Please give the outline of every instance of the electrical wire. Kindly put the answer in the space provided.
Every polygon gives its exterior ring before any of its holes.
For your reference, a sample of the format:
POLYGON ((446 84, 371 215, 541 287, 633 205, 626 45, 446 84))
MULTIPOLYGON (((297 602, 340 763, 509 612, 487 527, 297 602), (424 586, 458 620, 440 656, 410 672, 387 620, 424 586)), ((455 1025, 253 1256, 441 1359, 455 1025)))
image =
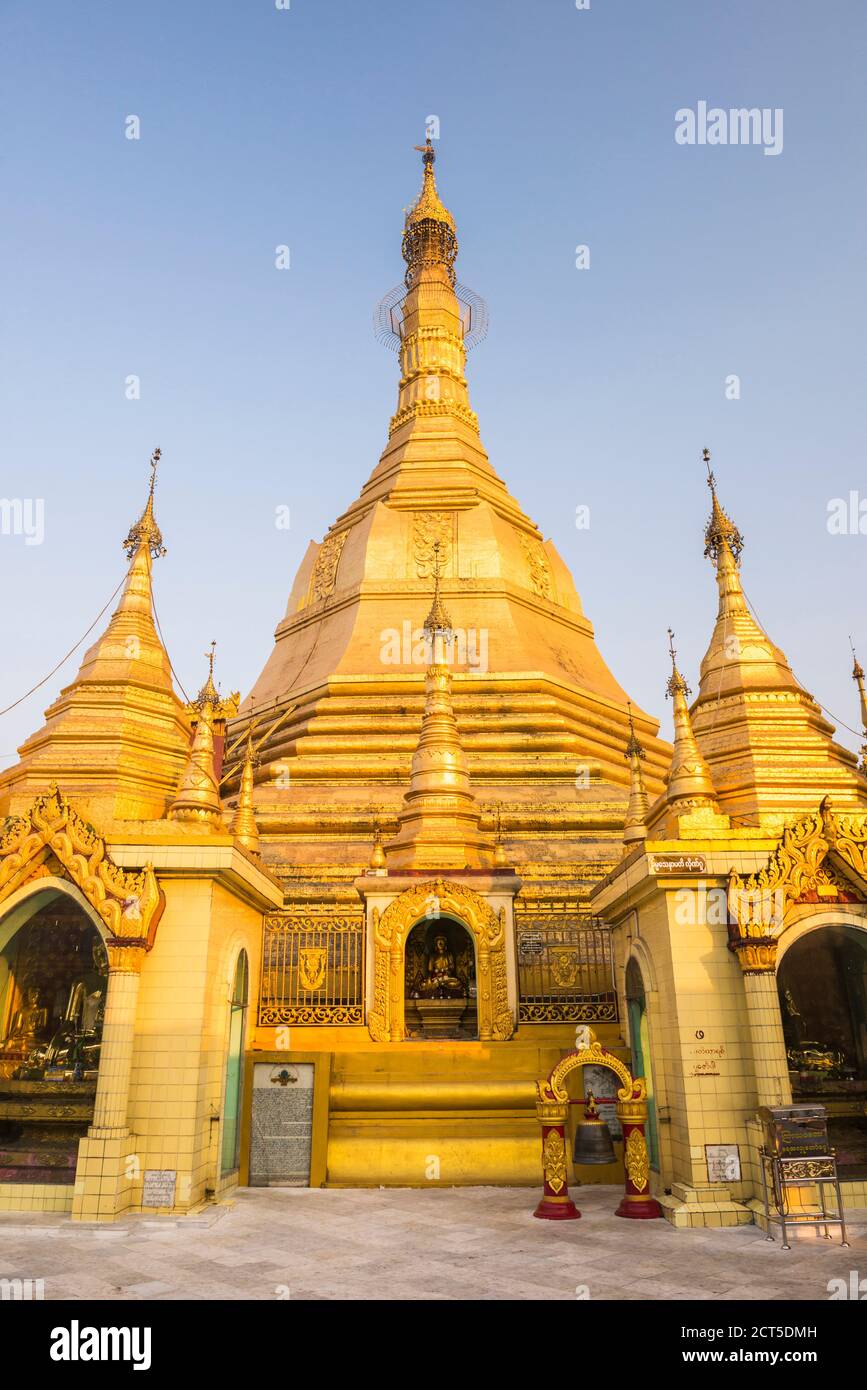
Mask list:
POLYGON ((22 703, 45 684, 65 663, 81 645, 99 621, 111 604, 125 582, 127 577, 126 571, 112 594, 83 635, 76 643, 44 677, 20 697, 0 711, 0 718, 22 703))

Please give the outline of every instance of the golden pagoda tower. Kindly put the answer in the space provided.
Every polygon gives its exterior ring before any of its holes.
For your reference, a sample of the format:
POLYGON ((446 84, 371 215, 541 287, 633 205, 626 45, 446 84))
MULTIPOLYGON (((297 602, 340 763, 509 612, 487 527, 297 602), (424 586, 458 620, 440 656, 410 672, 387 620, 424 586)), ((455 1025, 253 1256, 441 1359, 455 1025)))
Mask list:
POLYGON ((798 682, 783 652, 772 643, 750 611, 741 583, 740 562, 744 539, 719 502, 709 451, 704 449, 712 511, 705 531, 705 553, 715 566, 719 599, 717 619, 701 668, 700 689, 691 711, 693 730, 712 775, 721 810, 744 824, 781 825, 785 819, 815 808, 824 793, 831 791, 839 809, 858 807, 865 796, 856 771, 857 758, 834 740, 834 729, 815 700, 798 682))
POLYGON ((105 631, 86 652, 74 681, 63 689, 46 712, 44 725, 19 747, 19 761, 0 775, 0 810, 5 814, 22 813, 48 784, 54 781, 80 804, 85 801, 93 818, 105 821, 162 818, 174 793, 189 747, 189 725, 173 686, 171 664, 153 620, 152 561, 166 554, 153 506, 160 449, 152 454, 150 486, 145 507, 123 543, 129 565, 120 599, 105 631))
MULTIPOLYGON (((454 277, 458 245, 455 221, 437 190, 432 142, 422 148, 422 186, 403 227, 404 285, 387 297, 400 368, 397 401, 382 456, 356 499, 336 520, 320 544, 311 542, 295 580, 271 655, 230 729, 236 747, 252 721, 263 766, 254 788, 259 828, 267 831, 268 862, 296 886, 303 866, 311 880, 325 885, 367 866, 376 807, 385 839, 396 835, 425 707, 433 700, 425 624, 436 557, 441 599, 451 612, 456 640, 449 699, 485 834, 491 833, 495 805, 507 807, 511 853, 519 870, 531 863, 541 882, 551 870, 543 845, 552 831, 566 847, 582 897, 590 878, 607 870, 619 855, 629 789, 627 695, 605 665, 567 567, 493 469, 483 446, 465 375, 471 337, 469 295, 454 277)), ((652 718, 634 707, 634 721, 646 749, 645 776, 651 796, 661 789, 669 754, 652 718)), ((227 790, 238 788, 242 767, 238 758, 227 771, 227 790)))

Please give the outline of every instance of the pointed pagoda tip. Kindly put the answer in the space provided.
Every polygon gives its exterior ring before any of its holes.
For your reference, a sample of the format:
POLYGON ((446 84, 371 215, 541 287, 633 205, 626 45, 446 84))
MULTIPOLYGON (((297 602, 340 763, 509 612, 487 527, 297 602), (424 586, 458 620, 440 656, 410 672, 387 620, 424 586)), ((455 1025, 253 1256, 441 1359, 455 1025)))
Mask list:
POLYGON ((424 621, 423 628, 433 642, 438 634, 447 642, 451 640, 452 626, 450 617, 442 601, 440 594, 440 555, 441 543, 438 539, 433 545, 434 561, 434 592, 431 607, 424 621))
POLYGON ((154 515, 154 497, 157 469, 161 456, 161 450, 158 446, 152 453, 149 466, 151 470, 148 498, 142 514, 130 529, 122 545, 128 560, 132 560, 140 550, 147 549, 151 557, 155 559, 164 556, 167 552, 163 542, 163 537, 154 515))
POLYGON ((235 815, 232 822, 232 832, 235 837, 248 852, 256 857, 260 856, 260 836, 254 810, 254 768, 258 761, 253 747, 252 730, 248 729, 238 800, 235 815))
POLYGON ((674 633, 670 626, 667 630, 669 641, 669 652, 672 665, 672 673, 668 680, 666 687, 666 694, 668 698, 673 698, 679 693, 686 699, 691 693, 691 689, 679 671, 676 660, 677 653, 674 644, 674 633))
POLYGON ((213 680, 216 643, 216 639, 213 639, 208 650, 204 655, 209 664, 208 675, 197 695, 194 703, 199 710, 203 710, 206 704, 214 708, 220 703, 220 697, 213 680))
POLYGON ((628 759, 632 759, 633 757, 642 758, 646 756, 644 748, 637 736, 634 723, 631 701, 627 701, 628 720, 630 733, 630 736, 626 746, 624 756, 628 759))
POLYGON ((440 199, 434 173, 436 154, 429 134, 424 145, 415 147, 422 155, 424 173, 422 187, 414 204, 408 209, 405 218, 402 253, 407 265, 405 281, 407 288, 412 288, 421 271, 437 267, 445 272, 453 286, 455 281, 454 264, 458 250, 455 219, 440 199))
POLYGON ((742 534, 719 502, 716 486, 716 479, 710 465, 711 456, 709 448, 702 449, 702 458, 707 470, 707 483, 712 497, 711 514, 705 528, 705 544, 704 553, 718 568, 720 560, 729 553, 736 568, 739 564, 744 543, 742 534))

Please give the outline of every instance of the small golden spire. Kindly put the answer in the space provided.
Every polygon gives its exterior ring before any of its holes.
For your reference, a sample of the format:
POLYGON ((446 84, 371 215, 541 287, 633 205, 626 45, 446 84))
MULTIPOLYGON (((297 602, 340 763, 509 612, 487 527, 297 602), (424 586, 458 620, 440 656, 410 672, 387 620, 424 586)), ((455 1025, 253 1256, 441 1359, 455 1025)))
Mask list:
MULTIPOLYGON (((168 819, 201 823, 220 829, 224 828, 214 757, 214 729, 215 704, 207 693, 208 685, 207 681, 201 690, 205 697, 200 705, 196 700, 193 707, 197 715, 193 739, 178 791, 168 811, 168 819)), ((210 653, 210 674, 213 670, 213 643, 210 653)))
POLYGON ((147 503, 139 519, 130 529, 123 545, 127 558, 131 560, 140 548, 146 547, 152 558, 158 558, 167 554, 159 527, 156 522, 154 512, 154 495, 157 469, 161 456, 161 450, 155 447, 150 460, 151 476, 147 503))
POLYGON ((454 637, 450 617, 442 601, 440 594, 440 554, 441 544, 438 539, 433 546, 434 593, 431 606, 422 628, 428 636, 431 646, 432 664, 438 664, 437 651, 437 638, 448 647, 454 637))
POLYGON ((232 833, 253 856, 260 857, 260 839, 253 806, 254 768, 258 761, 253 748, 251 728, 248 732, 237 806, 232 824, 232 833))
POLYGON ((674 746, 667 787, 668 802, 686 802, 692 805, 711 806, 716 808, 716 794, 708 766, 700 752, 693 732, 687 702, 690 689, 677 667, 673 630, 668 628, 669 648, 672 664, 672 674, 667 682, 666 693, 673 700, 674 746))
POLYGON ((649 811, 649 800, 644 784, 641 762, 646 756, 644 748, 637 738, 633 719, 631 702, 628 702, 628 713, 630 736, 624 754, 630 765, 630 793, 625 817, 623 838, 624 852, 628 852, 636 843, 643 842, 647 836, 647 819, 649 811))

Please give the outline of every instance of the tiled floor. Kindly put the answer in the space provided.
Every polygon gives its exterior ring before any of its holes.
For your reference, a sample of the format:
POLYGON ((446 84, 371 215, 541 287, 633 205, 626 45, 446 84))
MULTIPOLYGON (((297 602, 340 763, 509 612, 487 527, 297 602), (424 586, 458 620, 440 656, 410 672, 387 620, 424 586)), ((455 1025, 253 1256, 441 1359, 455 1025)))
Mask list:
POLYGON ((850 1231, 851 1250, 803 1231, 788 1252, 766 1241, 757 1227, 677 1232, 666 1221, 633 1222, 612 1215, 620 1194, 615 1188, 589 1187, 576 1191, 583 1219, 561 1224, 532 1219, 537 1193, 526 1189, 344 1190, 242 1189, 228 1206, 214 1207, 184 1220, 129 1218, 113 1226, 89 1227, 59 1216, 0 1215, 0 1278, 43 1279, 45 1299, 458 1299, 465 1300, 686 1299, 827 1300, 831 1278, 867 1277, 867 1226, 863 1212, 850 1231))

